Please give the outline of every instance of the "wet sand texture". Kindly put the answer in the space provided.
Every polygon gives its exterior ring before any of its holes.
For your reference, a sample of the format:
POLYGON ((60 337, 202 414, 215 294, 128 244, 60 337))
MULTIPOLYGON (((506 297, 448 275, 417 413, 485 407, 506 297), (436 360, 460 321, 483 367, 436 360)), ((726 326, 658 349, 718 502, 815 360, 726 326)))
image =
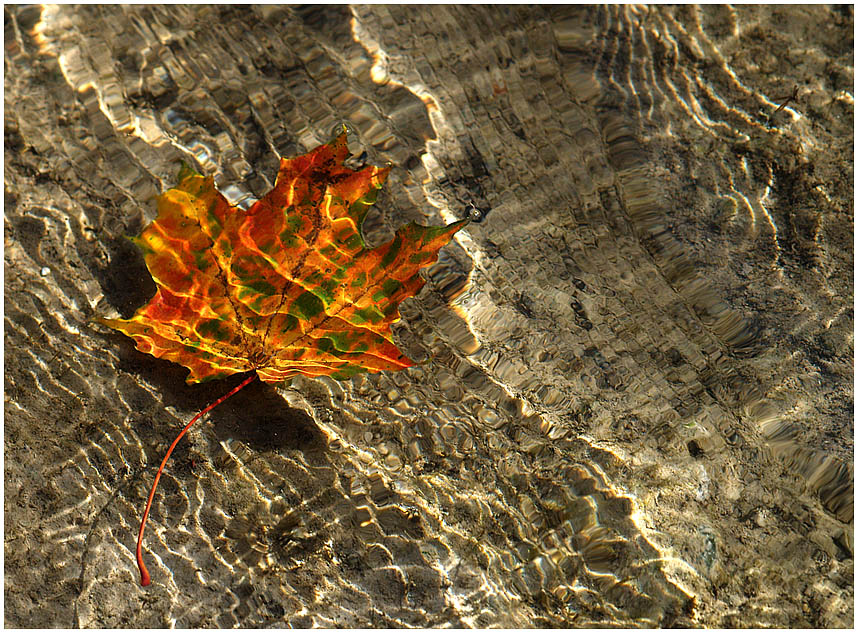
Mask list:
POLYGON ((12 627, 529 626, 849 627, 853 626, 853 126, 852 7, 761 7, 245 7, 5 7, 5 624, 12 627), (367 240, 378 244, 408 220, 432 225, 473 214, 477 219, 444 252, 419 297, 404 304, 396 340, 423 365, 398 373, 247 388, 190 433, 172 459, 155 501, 145 547, 154 584, 140 589, 132 550, 143 503, 160 457, 181 425, 241 378, 188 387, 183 369, 136 352, 129 340, 92 322, 94 316, 130 315, 155 292, 140 255, 123 236, 137 234, 155 215, 155 197, 173 184, 181 159, 211 175, 233 202, 245 203, 270 189, 279 156, 294 156, 325 141, 346 122, 356 162, 395 166, 366 228, 367 240))

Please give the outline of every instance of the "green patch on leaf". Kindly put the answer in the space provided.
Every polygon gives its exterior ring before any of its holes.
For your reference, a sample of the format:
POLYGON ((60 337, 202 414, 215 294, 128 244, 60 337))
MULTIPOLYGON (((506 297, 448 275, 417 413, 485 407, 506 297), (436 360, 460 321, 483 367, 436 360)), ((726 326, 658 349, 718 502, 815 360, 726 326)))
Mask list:
POLYGON ((324 305, 321 299, 311 292, 305 291, 295 299, 289 308, 290 314, 305 320, 310 320, 320 314, 324 311, 324 305))

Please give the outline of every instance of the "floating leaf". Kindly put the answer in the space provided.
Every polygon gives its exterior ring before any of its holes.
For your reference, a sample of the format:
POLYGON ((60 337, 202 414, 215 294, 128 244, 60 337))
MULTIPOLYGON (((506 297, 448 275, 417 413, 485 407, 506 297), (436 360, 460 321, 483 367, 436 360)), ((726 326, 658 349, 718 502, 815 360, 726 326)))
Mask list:
MULTIPOLYGON (((394 345, 390 325, 399 319, 400 301, 415 295, 424 284, 417 271, 437 260, 438 252, 468 220, 440 227, 424 227, 411 223, 399 229, 392 241, 369 250, 361 237, 361 226, 391 168, 368 167, 355 172, 342 164, 349 154, 345 132, 331 142, 296 158, 282 160, 274 189, 245 211, 232 206, 215 188, 213 180, 183 166, 176 186, 159 197, 157 218, 134 240, 144 252, 146 264, 158 288, 156 295, 130 319, 99 319, 103 323, 133 338, 139 350, 189 367, 189 384, 252 371, 264 382, 278 382, 298 374, 345 379, 357 373, 404 369, 414 364, 394 345)), ((193 419, 175 439, 156 476, 140 528, 137 552, 142 584, 150 583, 141 555, 142 534, 160 474, 175 445, 200 416, 252 381, 253 375, 193 419)))

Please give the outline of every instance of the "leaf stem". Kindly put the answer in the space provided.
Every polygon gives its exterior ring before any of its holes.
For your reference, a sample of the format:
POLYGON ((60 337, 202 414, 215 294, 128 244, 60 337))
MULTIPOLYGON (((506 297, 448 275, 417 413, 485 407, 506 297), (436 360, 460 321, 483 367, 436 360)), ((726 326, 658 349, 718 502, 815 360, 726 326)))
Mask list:
POLYGON ((254 373, 225 395, 209 405, 195 416, 174 439, 162 461, 152 485, 142 519, 138 536, 136 552, 137 562, 140 572, 142 586, 148 586, 151 581, 150 576, 142 558, 142 541, 144 532, 157 486, 164 468, 170 456, 178 443, 194 423, 204 415, 246 386, 256 378, 258 374, 254 373))

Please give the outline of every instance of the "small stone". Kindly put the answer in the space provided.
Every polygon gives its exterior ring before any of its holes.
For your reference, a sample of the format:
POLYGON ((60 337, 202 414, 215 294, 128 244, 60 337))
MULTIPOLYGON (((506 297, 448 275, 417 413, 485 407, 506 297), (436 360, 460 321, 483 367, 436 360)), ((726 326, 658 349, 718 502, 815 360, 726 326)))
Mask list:
POLYGON ((394 454, 390 454, 385 457, 384 462, 387 467, 392 470, 396 470, 400 468, 402 463, 400 458, 394 454))
POLYGON ((51 270, 49 267, 42 267, 40 271, 41 276, 44 277, 50 274, 51 270))

